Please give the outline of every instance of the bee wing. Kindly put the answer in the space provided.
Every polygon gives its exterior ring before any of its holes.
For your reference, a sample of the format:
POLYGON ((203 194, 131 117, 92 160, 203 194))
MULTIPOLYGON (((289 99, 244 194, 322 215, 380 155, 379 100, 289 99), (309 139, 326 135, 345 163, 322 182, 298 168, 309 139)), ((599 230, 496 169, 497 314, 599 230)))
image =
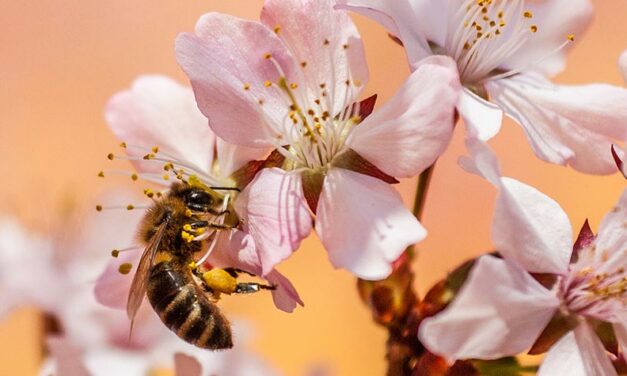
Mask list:
POLYGON ((131 324, 143 300, 146 290, 147 275, 152 265, 153 260, 162 238, 168 221, 166 219, 159 227, 148 245, 145 249, 140 260, 130 288, 127 303, 127 317, 131 320, 131 324))

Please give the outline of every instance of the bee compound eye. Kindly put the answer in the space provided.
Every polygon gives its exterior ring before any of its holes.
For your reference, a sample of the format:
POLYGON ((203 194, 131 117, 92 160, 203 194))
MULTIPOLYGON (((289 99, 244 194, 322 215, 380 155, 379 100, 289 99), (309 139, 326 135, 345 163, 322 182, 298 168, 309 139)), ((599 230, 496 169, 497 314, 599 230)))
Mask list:
POLYGON ((206 192, 198 190, 195 190, 188 193, 186 197, 186 203, 189 207, 196 208, 201 209, 199 208, 204 208, 212 206, 214 202, 213 197, 206 192))

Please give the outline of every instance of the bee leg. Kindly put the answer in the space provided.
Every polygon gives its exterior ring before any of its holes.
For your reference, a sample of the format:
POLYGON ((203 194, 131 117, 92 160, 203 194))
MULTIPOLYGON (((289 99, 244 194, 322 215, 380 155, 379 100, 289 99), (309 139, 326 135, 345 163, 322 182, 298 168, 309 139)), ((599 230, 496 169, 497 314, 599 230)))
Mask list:
POLYGON ((236 289, 235 288, 235 293, 240 294, 246 294, 258 292, 262 290, 275 290, 277 286, 271 285, 266 285, 258 283, 238 283, 236 289))
POLYGON ((250 276, 255 277, 256 275, 241 269, 236 268, 232 267, 228 267, 230 268, 224 268, 225 271, 235 278, 240 274, 246 274, 250 276))

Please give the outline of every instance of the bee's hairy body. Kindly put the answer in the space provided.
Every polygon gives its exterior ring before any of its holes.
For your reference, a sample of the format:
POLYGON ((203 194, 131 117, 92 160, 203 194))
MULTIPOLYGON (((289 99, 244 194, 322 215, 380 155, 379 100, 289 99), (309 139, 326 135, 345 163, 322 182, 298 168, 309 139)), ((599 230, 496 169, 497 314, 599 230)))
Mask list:
POLYGON ((229 321, 224 317, 215 303, 209 300, 207 294, 196 282, 189 266, 189 260, 171 252, 158 252, 156 256, 156 264, 150 269, 147 285, 147 296, 153 308, 158 314, 163 323, 182 339, 198 347, 215 350, 220 349, 227 349, 233 347, 231 330, 229 321))

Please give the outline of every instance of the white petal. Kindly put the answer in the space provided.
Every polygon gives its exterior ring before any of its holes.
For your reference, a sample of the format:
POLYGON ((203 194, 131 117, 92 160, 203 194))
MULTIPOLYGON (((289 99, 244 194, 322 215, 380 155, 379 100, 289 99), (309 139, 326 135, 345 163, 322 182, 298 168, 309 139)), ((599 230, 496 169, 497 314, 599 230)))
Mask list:
POLYGON ((329 253, 330 260, 334 266, 344 268, 363 279, 376 280, 386 278, 392 271, 391 265, 407 247, 425 238, 427 232, 404 205, 399 194, 388 184, 375 178, 342 169, 334 168, 329 170, 324 182, 317 210, 316 231, 323 244, 329 253))
POLYGON ((626 228, 627 222, 627 188, 623 192, 616 206, 610 210, 604 218, 599 226, 598 234, 595 240, 595 248, 596 246, 595 256, 598 260, 604 263, 608 270, 616 270, 622 267, 627 267, 627 232, 626 228))
POLYGON ((397 177, 411 177, 417 175, 432 164, 444 152, 451 138, 453 127, 454 110, 461 88, 454 60, 443 56, 435 56, 424 59, 392 99, 355 128, 347 142, 348 146, 389 175, 397 177))
POLYGON ((547 0, 543 1, 525 1, 525 10, 531 11, 533 15, 533 23, 538 26, 538 30, 521 46, 516 54, 508 58, 504 65, 504 69, 522 69, 538 71, 546 75, 554 75, 562 71, 565 66, 566 55, 571 45, 557 52, 554 51, 566 41, 567 36, 573 34, 576 40, 580 40, 589 25, 593 15, 593 8, 590 0, 547 0))
POLYGON ((219 138, 216 139, 217 153, 217 158, 219 165, 219 172, 221 176, 226 178, 250 161, 262 159, 266 155, 268 154, 268 150, 261 148, 251 148, 243 146, 231 144, 219 138))
POLYGON ((574 330, 576 342, 586 371, 586 376, 612 376, 617 374, 602 343, 592 328, 586 322, 582 322, 574 330))
POLYGON ((494 153, 486 143, 477 138, 471 137, 466 139, 466 146, 472 156, 470 157, 463 156, 459 158, 459 165, 466 171, 486 179, 498 189, 501 185, 501 173, 499 163, 494 153))
MULTIPOLYGON (((351 10, 372 18, 382 24, 391 33, 400 39, 403 43, 407 53, 409 63, 413 64, 417 63, 422 59, 432 54, 425 33, 425 29, 422 25, 426 19, 433 19, 434 13, 440 14, 442 12, 432 12, 432 10, 440 10, 441 7, 428 6, 425 1, 407 0, 337 0, 340 7, 351 10), (423 11, 425 7, 428 13, 418 16, 417 10, 423 11)), ((447 25, 445 23, 438 23, 434 20, 435 24, 447 25)))
POLYGON ((553 376, 557 375, 580 376, 588 376, 586 372, 582 357, 576 342, 574 331, 571 331, 552 346, 543 361, 536 376, 553 376))
MULTIPOLYGON (((192 90, 179 84, 171 79, 163 76, 144 76, 137 79, 129 90, 118 93, 108 101, 105 113, 106 120, 118 139, 132 145, 140 146, 144 150, 137 150, 131 147, 126 150, 129 154, 140 158, 148 153, 152 147, 158 146, 162 154, 167 153, 177 160, 188 163, 202 171, 209 171, 212 163, 215 138, 208 125, 208 120, 198 109, 192 90)), ((162 171, 163 163, 142 161, 134 163, 139 170, 145 172, 155 172, 162 171)))
POLYGON ((515 355, 529 348, 549 322, 559 304, 558 298, 534 279, 520 266, 492 256, 484 256, 478 259, 463 287, 450 305, 441 313, 422 322, 419 334, 421 340, 429 350, 450 360, 475 358, 484 359, 495 359, 505 356, 515 355))
POLYGON ((497 106, 480 98, 466 89, 465 89, 460 97, 458 105, 458 110, 466 125, 470 136, 479 138, 480 140, 487 141, 496 135, 500 131, 503 115, 503 111, 497 106))
POLYGON ((501 106, 506 113, 522 125, 534 151, 540 159, 556 164, 569 165, 582 172, 596 174, 607 174, 617 172, 616 166, 609 152, 613 139, 623 140, 627 132, 627 94, 627 90, 609 85, 562 86, 554 85, 538 76, 520 75, 515 77, 489 82, 486 86, 493 101, 501 106))
POLYGON ((570 222, 565 212, 556 202, 536 189, 511 178, 501 178, 502 185, 496 205, 492 228, 492 238, 496 249, 506 257, 516 260, 530 272, 563 274, 567 271, 572 251, 572 230, 570 222))

